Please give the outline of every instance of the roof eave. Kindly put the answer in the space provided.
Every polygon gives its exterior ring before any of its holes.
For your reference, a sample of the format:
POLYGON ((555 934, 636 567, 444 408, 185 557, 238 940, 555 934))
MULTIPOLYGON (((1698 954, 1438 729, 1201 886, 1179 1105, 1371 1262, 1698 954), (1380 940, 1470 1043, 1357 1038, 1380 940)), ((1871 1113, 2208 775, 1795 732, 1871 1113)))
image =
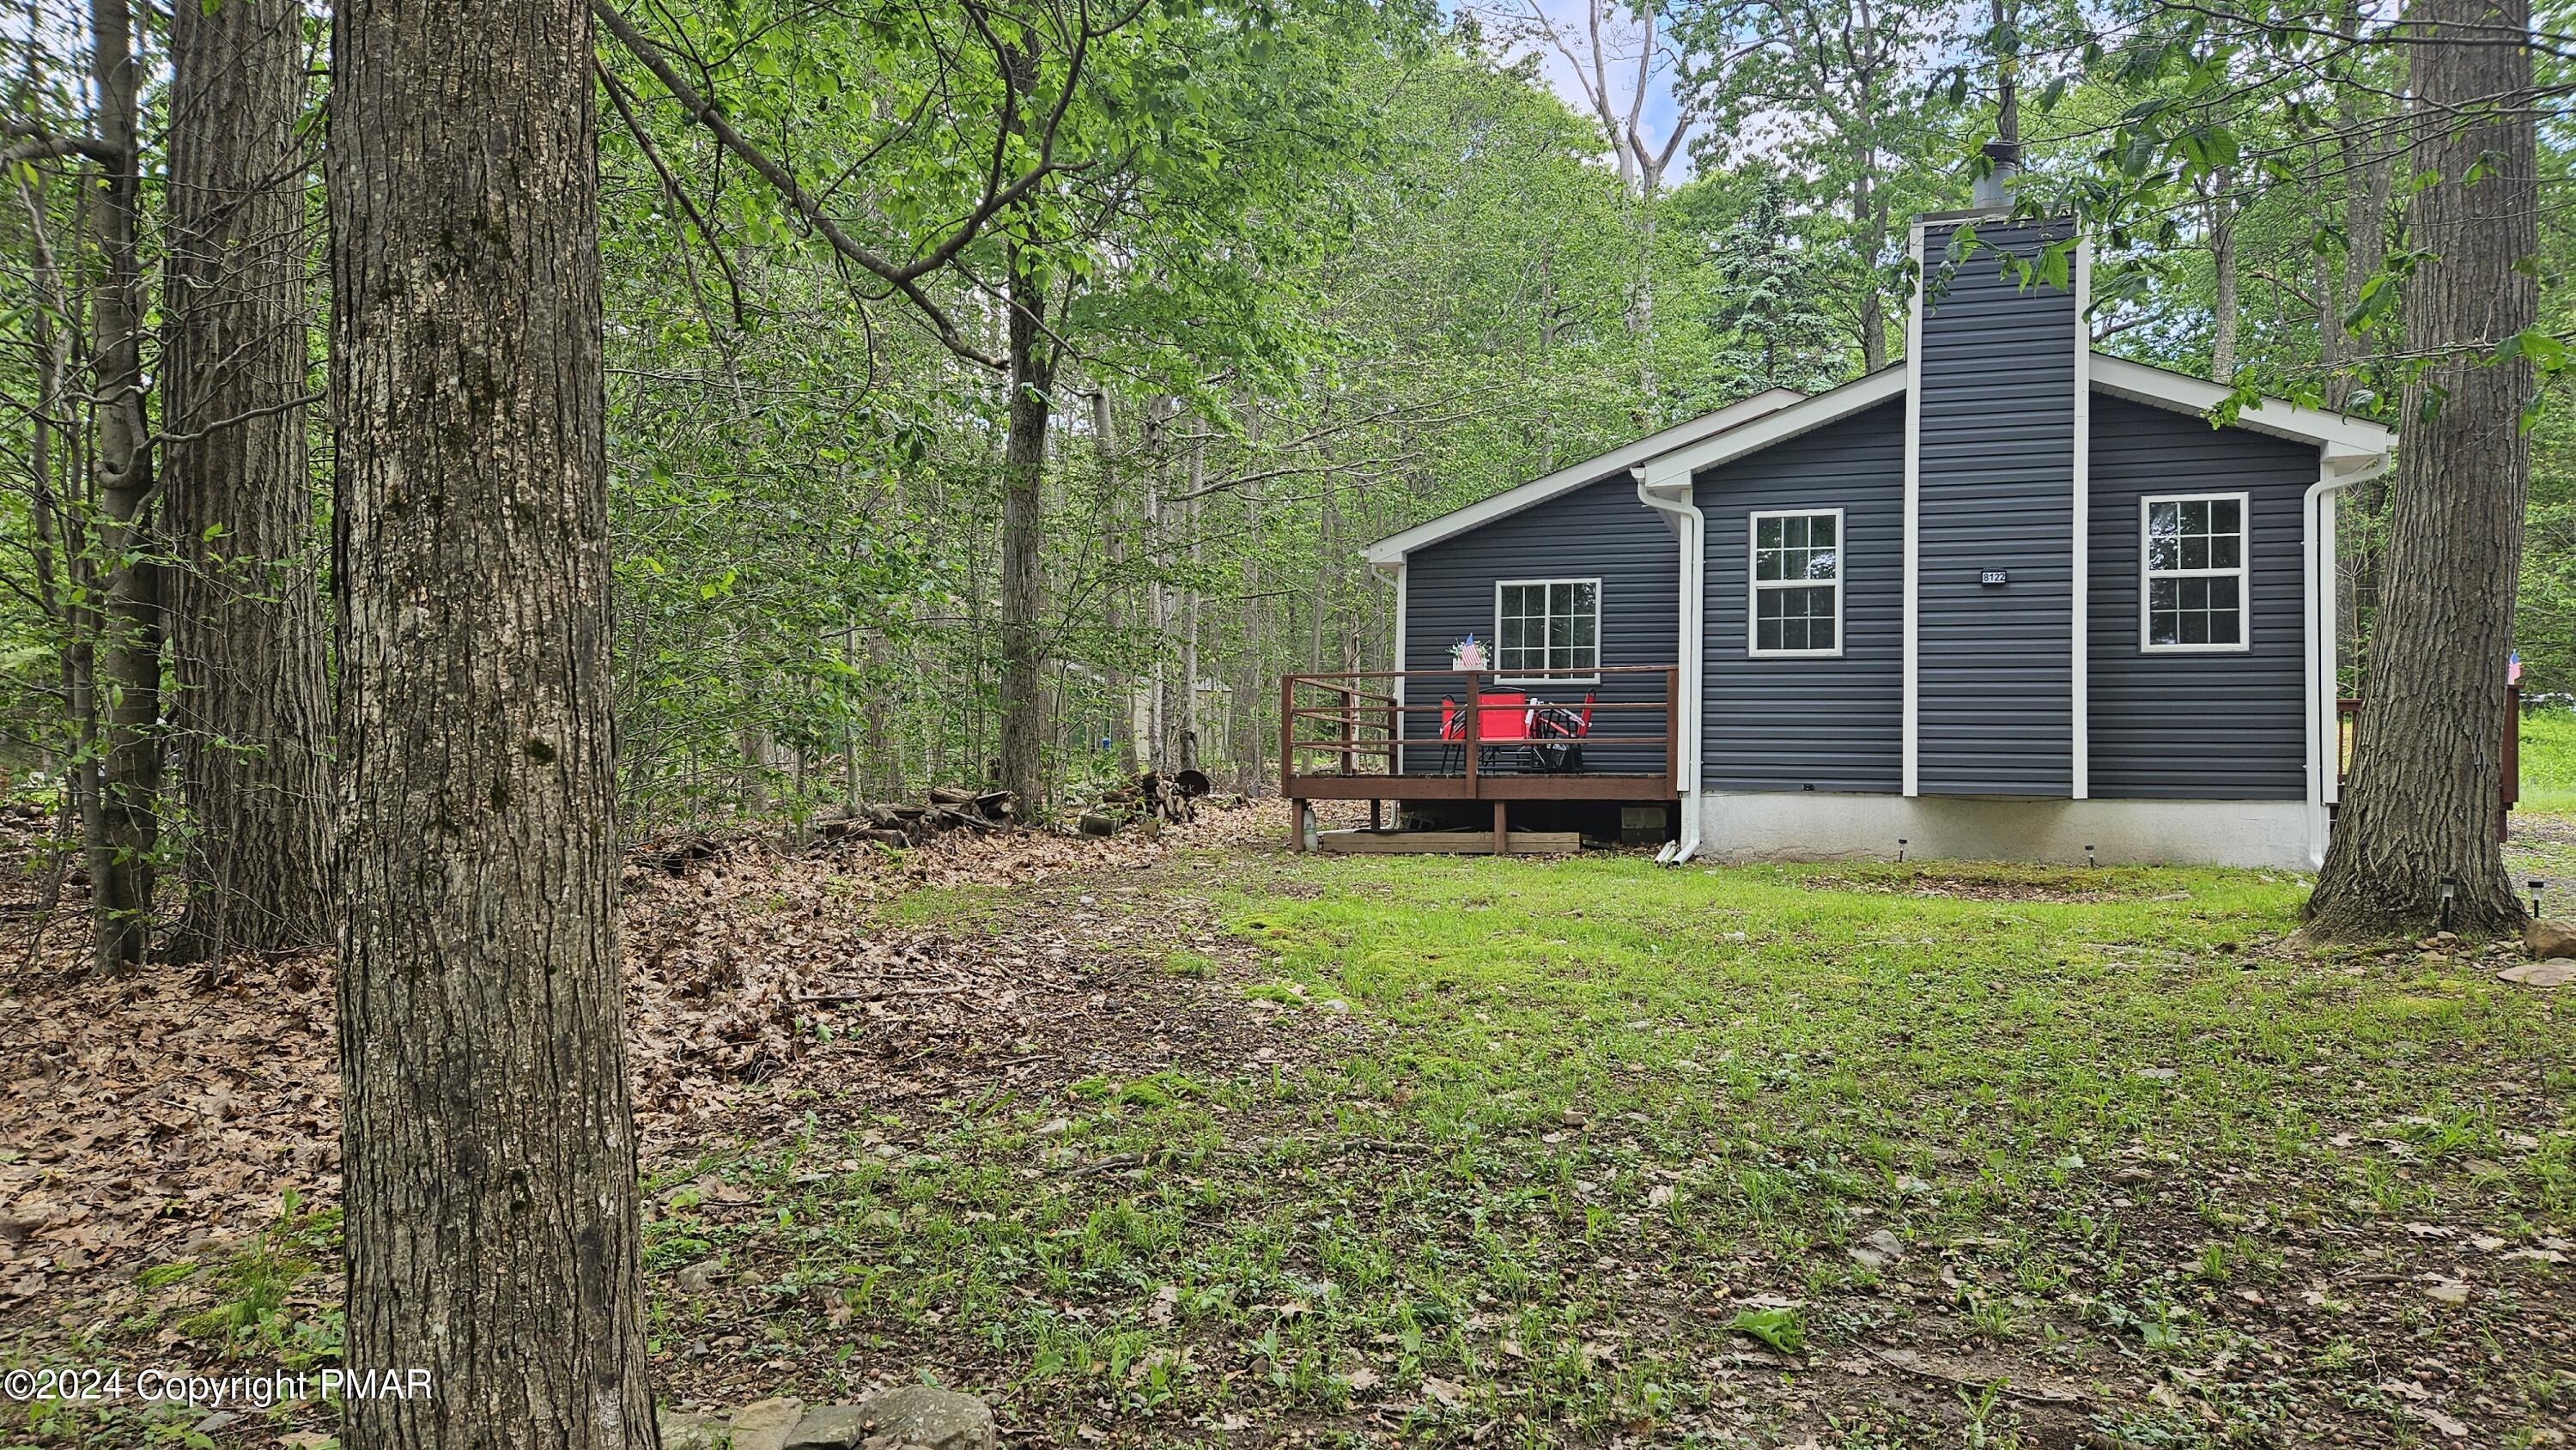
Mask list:
MULTIPOLYGON (((2237 411, 2229 425, 2319 446, 2331 459, 2358 462, 2387 455, 2395 446, 2396 434, 2384 425, 2274 399, 2262 399, 2237 411)), ((2096 390, 2139 403, 2208 418, 2233 394, 2230 388, 2096 351, 2092 356, 2091 377, 2096 390)))
POLYGON ((1400 564, 1411 552, 1449 539, 1579 488, 1628 476, 1630 470, 1646 460, 1711 438, 1800 402, 1804 396, 1787 388, 1774 388, 1618 448, 1551 473, 1371 543, 1360 552, 1365 561, 1383 570, 1400 564))

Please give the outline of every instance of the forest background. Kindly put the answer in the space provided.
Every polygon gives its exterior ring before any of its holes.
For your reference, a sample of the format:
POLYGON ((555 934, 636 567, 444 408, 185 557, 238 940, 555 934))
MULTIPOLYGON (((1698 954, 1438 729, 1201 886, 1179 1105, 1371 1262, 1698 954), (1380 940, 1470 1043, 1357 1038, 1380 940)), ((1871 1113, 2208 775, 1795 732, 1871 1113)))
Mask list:
MULTIPOLYGON (((2365 7, 2317 7, 2310 23, 2354 38, 2339 65, 2270 65, 2212 14, 2176 6, 1999 7, 1900 0, 1687 0, 1650 11, 1305 1, 1098 10, 1053 0, 933 7, 688 0, 632 9, 598 54, 620 781, 629 833, 1003 779, 1013 665, 1040 683, 1039 790, 1060 805, 1151 763, 1196 764, 1247 790, 1276 773, 1277 677, 1294 669, 1385 668, 1393 596, 1356 552, 1371 539, 1767 387, 1823 390, 1902 355, 1908 219, 1965 202, 2005 72, 2018 75, 2029 190, 2098 215, 2097 345, 2141 361, 2386 419, 2404 390, 2398 280, 2406 272, 2403 55, 2365 7), (1034 530, 1034 578, 1004 547, 1014 526, 1034 530)), ((160 700, 125 733, 179 759, 228 747, 189 735, 187 657, 118 610, 118 578, 155 570, 268 600, 328 599, 330 437, 323 414, 323 18, 304 23, 304 115, 279 164, 304 168, 305 216, 276 222, 268 249, 302 267, 309 376, 278 391, 313 485, 299 538, 254 550, 100 484, 101 425, 115 423, 93 160, 44 139, 86 133, 99 110, 94 7, 30 0, 6 25, 13 162, 0 233, 0 720, 19 781, 81 840, 82 772, 114 774, 119 648, 160 700)), ((199 434, 159 382, 190 284, 170 202, 172 17, 144 8, 133 19, 143 165, 136 176, 136 424, 168 448, 199 434)), ((2576 423, 2560 383, 2538 403, 2516 639, 2533 692, 2576 688, 2576 423)), ((2541 351, 2576 333, 2566 188, 2576 132, 2541 125, 2541 351)), ((2386 497, 2375 484, 2350 499, 2341 544, 2346 668, 2366 658, 2386 497)), ((206 833, 172 802, 129 850, 176 862, 206 833)), ((2541 47, 2542 90, 2564 96, 2565 58, 2541 47)))

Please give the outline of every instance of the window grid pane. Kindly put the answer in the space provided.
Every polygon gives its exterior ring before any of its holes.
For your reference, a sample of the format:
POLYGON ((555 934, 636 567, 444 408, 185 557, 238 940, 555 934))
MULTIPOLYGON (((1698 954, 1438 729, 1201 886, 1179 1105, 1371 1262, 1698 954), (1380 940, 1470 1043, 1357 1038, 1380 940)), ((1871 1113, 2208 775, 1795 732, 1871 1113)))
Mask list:
POLYGON ((1598 669, 1598 588, 1591 581, 1544 581, 1500 586, 1495 667, 1500 673, 1598 669))
POLYGON ((2142 561, 2146 575, 2146 647, 2229 648, 2244 646, 2245 517, 2243 501, 2232 496, 2154 500, 2145 505, 2142 561))
POLYGON ((1839 517, 1831 512, 1757 517, 1752 520, 1754 599, 1751 648, 1762 653, 1831 653, 1839 646, 1839 517))

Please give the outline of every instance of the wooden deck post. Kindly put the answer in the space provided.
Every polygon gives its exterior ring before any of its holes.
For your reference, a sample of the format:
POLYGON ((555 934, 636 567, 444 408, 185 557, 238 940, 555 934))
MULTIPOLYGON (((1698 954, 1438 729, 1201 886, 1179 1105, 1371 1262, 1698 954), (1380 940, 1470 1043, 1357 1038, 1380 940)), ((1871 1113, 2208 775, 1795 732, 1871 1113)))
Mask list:
POLYGON ((1291 812, 1292 852, 1302 854, 1305 849, 1305 801, 1293 794, 1294 766, 1294 707, 1296 675, 1282 675, 1280 699, 1280 769, 1281 797, 1291 812))
POLYGON ((1282 797, 1289 797, 1294 776, 1294 704, 1297 676, 1291 674, 1282 676, 1280 703, 1280 776, 1282 797))
POLYGON ((1478 760, 1481 722, 1480 697, 1477 674, 1464 671, 1464 728, 1460 736, 1464 755, 1464 775, 1468 800, 1477 798, 1478 760))
POLYGON ((1500 856, 1508 854, 1507 802, 1498 798, 1493 803, 1493 854, 1500 856))

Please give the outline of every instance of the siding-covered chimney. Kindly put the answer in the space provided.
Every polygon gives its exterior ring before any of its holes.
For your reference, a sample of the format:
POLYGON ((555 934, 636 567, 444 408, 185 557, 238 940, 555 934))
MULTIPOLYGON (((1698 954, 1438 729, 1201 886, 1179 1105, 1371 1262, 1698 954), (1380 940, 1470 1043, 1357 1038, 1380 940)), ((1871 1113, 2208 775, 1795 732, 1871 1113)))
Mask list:
POLYGON ((2063 283, 2044 280, 2046 250, 2074 234, 2071 222, 2005 222, 1999 208, 1924 217, 1913 242, 1921 276, 1909 333, 1907 496, 1908 577, 1907 794, 2083 796, 2081 627, 2088 342, 2080 314, 2088 261, 2080 247, 2067 253, 2063 283))

